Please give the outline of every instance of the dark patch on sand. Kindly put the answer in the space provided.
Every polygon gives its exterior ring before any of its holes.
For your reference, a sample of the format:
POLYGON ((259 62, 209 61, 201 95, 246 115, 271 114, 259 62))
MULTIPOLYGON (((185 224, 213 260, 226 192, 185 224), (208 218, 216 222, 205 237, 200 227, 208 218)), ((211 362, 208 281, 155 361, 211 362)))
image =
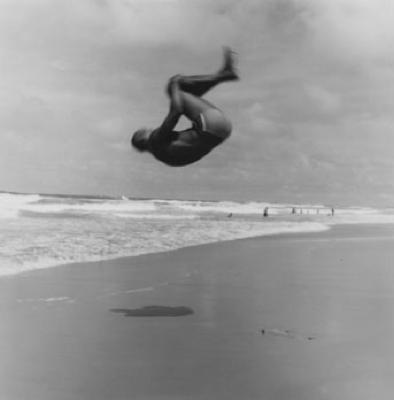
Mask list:
POLYGON ((111 309, 112 312, 124 314, 124 316, 129 317, 174 317, 190 315, 194 313, 192 309, 188 307, 180 306, 172 307, 168 306, 150 305, 152 306, 147 306, 135 309, 111 309))

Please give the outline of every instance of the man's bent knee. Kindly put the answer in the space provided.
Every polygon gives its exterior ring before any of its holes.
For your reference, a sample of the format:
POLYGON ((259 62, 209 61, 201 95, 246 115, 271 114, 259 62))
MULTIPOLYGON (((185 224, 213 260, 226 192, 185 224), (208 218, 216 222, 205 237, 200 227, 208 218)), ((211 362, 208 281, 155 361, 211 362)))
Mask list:
POLYGON ((170 89, 171 91, 171 86, 174 80, 177 79, 180 87, 182 90, 183 76, 179 74, 173 75, 175 76, 170 77, 165 88, 165 92, 169 97, 171 96, 170 89))

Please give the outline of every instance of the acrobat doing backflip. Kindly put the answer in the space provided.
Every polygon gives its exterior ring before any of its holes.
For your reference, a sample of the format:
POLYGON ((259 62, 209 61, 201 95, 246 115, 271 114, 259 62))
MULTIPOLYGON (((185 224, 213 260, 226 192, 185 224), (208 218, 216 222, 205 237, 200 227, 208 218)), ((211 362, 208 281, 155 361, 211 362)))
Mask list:
POLYGON ((215 74, 190 76, 176 75, 169 80, 166 90, 170 100, 170 111, 159 128, 155 129, 140 129, 134 133, 131 140, 132 146, 142 152, 149 152, 157 159, 170 166, 184 166, 198 161, 230 136, 232 128, 231 123, 222 111, 201 97, 216 85, 220 83, 239 79, 234 66, 234 53, 227 46, 224 50, 222 67, 215 74), (192 122, 191 128, 181 131, 174 130, 182 114, 192 122))

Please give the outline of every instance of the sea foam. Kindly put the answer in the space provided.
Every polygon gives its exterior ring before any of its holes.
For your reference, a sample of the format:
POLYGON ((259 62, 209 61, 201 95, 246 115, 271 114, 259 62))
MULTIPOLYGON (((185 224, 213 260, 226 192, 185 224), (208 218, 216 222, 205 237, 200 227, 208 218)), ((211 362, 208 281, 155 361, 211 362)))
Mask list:
POLYGON ((305 213, 301 216, 292 214, 293 205, 262 202, 249 202, 239 203, 231 201, 218 202, 151 199, 147 200, 122 198, 118 199, 83 197, 52 196, 35 194, 31 195, 0 193, 0 275, 5 275, 70 263, 102 260, 126 256, 178 249, 182 247, 256 236, 286 233, 322 231, 328 229, 330 225, 340 223, 394 223, 394 212, 390 210, 378 210, 370 208, 352 208, 335 210, 335 216, 331 217, 331 208, 320 205, 296 205, 297 209, 303 209, 305 213), (263 218, 263 212, 268 206, 270 218, 263 218), (321 210, 318 216, 316 209, 321 210))

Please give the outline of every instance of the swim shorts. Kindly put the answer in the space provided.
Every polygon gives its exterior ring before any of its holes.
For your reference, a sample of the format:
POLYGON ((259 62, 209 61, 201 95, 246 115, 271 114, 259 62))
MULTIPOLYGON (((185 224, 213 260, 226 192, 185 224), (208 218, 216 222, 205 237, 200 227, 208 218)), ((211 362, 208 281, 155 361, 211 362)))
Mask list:
POLYGON ((220 110, 214 108, 210 108, 203 111, 199 116, 196 122, 197 129, 206 136, 210 135, 209 136, 216 145, 220 143, 229 137, 232 129, 231 123, 220 110))

